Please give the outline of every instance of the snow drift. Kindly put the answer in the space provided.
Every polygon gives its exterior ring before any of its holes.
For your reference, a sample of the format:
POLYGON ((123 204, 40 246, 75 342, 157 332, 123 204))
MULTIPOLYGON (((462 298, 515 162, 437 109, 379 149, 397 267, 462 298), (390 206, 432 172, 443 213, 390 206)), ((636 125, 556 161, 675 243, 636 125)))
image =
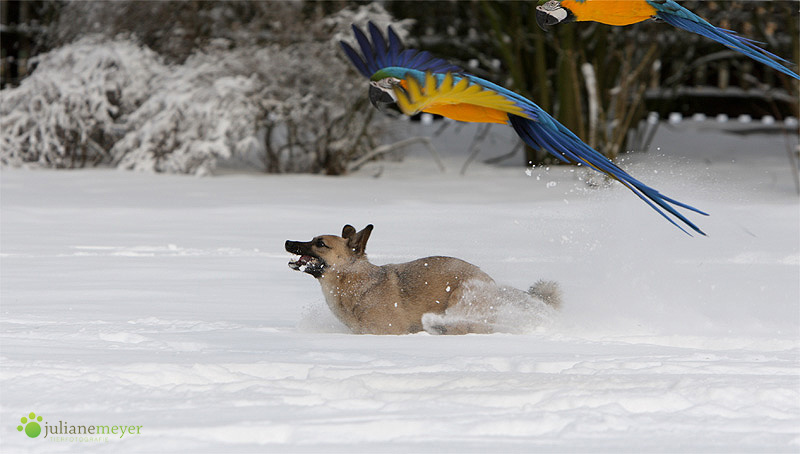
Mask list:
MULTIPOLYGON (((637 155, 624 161, 626 169, 654 186, 684 198, 712 213, 701 221, 708 238, 687 238, 620 186, 588 189, 577 168, 524 169, 473 164, 464 177, 457 174, 465 156, 446 158, 447 171, 441 174, 423 149, 409 155, 404 163, 372 163, 350 177, 236 175, 203 179, 99 170, 64 172, 4 169, 0 175, 0 314, 0 447, 5 452, 410 452, 677 452, 796 452, 800 446, 800 318, 800 212, 782 134, 720 134, 720 127, 746 132, 750 126, 707 122, 663 125, 653 142, 662 152, 637 155), (452 255, 476 264, 501 283, 523 289, 541 278, 559 281, 564 288, 564 307, 552 320, 525 325, 524 333, 457 336, 359 336, 348 334, 327 309, 314 278, 289 270, 283 241, 339 230, 344 223, 375 224, 369 254, 375 264, 398 262, 433 254, 452 255), (31 411, 51 424, 141 425, 141 434, 97 442, 31 438, 15 429, 31 411)), ((437 139, 438 149, 466 150, 473 131, 465 126, 437 139)), ((486 143, 504 144, 507 136, 492 133, 486 143)), ((440 126, 422 126, 424 135, 440 126)))

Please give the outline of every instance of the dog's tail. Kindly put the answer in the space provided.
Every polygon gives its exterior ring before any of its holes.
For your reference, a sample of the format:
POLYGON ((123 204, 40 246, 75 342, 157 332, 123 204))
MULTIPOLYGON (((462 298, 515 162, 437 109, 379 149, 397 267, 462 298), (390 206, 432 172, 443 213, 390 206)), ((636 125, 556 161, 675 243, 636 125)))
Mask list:
POLYGON ((557 282, 551 281, 540 280, 528 289, 527 293, 531 296, 541 300, 555 309, 559 309, 562 305, 562 292, 557 282))

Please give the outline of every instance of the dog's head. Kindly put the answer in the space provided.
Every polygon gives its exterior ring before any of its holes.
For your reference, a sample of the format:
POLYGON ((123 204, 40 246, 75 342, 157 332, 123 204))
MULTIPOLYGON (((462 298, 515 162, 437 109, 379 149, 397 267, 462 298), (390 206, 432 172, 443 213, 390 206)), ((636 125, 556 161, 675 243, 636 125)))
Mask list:
POLYGON ((365 248, 373 227, 371 223, 358 233, 352 225, 345 225, 342 231, 342 236, 330 235, 317 236, 309 242, 286 241, 285 246, 286 251, 301 256, 297 259, 289 262, 289 268, 310 274, 316 278, 321 278, 327 270, 346 265, 358 259, 365 257, 365 248))

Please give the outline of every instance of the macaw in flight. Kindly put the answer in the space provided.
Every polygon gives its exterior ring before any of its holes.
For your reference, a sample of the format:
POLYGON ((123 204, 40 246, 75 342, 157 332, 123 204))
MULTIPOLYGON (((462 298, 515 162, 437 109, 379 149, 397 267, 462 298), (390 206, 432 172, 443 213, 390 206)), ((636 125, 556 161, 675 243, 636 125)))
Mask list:
POLYGON ((433 56, 427 52, 404 48, 399 38, 392 28, 388 26, 388 41, 371 21, 367 26, 371 41, 363 31, 353 25, 353 29, 361 54, 343 40, 340 44, 358 71, 369 80, 369 100, 380 111, 395 105, 406 115, 414 115, 421 112, 436 114, 458 121, 469 122, 509 124, 526 144, 537 149, 544 149, 563 162, 587 166, 620 182, 676 227, 689 234, 675 219, 680 221, 697 233, 705 235, 699 228, 675 208, 680 207, 703 215, 707 214, 693 207, 665 196, 631 176, 607 158, 589 146, 532 101, 503 87, 465 72, 459 67, 433 56))
POLYGON ((796 79, 800 79, 800 75, 782 65, 790 62, 759 47, 758 42, 739 36, 733 31, 716 27, 672 0, 550 0, 536 7, 536 21, 543 30, 552 25, 578 21, 592 21, 615 26, 629 25, 651 19, 663 21, 682 29, 707 37, 796 79))

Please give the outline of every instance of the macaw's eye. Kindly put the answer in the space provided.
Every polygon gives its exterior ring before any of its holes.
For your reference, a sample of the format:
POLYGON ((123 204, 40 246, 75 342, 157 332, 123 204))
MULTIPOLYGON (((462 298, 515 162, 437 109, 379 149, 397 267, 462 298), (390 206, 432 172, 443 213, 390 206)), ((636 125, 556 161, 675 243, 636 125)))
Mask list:
POLYGON ((400 85, 401 81, 400 79, 392 77, 388 77, 375 81, 371 81, 370 85, 375 87, 385 92, 391 92, 394 86, 400 85))
POLYGON ((322 239, 316 239, 314 243, 315 246, 318 247, 322 248, 326 248, 327 246, 322 239))

